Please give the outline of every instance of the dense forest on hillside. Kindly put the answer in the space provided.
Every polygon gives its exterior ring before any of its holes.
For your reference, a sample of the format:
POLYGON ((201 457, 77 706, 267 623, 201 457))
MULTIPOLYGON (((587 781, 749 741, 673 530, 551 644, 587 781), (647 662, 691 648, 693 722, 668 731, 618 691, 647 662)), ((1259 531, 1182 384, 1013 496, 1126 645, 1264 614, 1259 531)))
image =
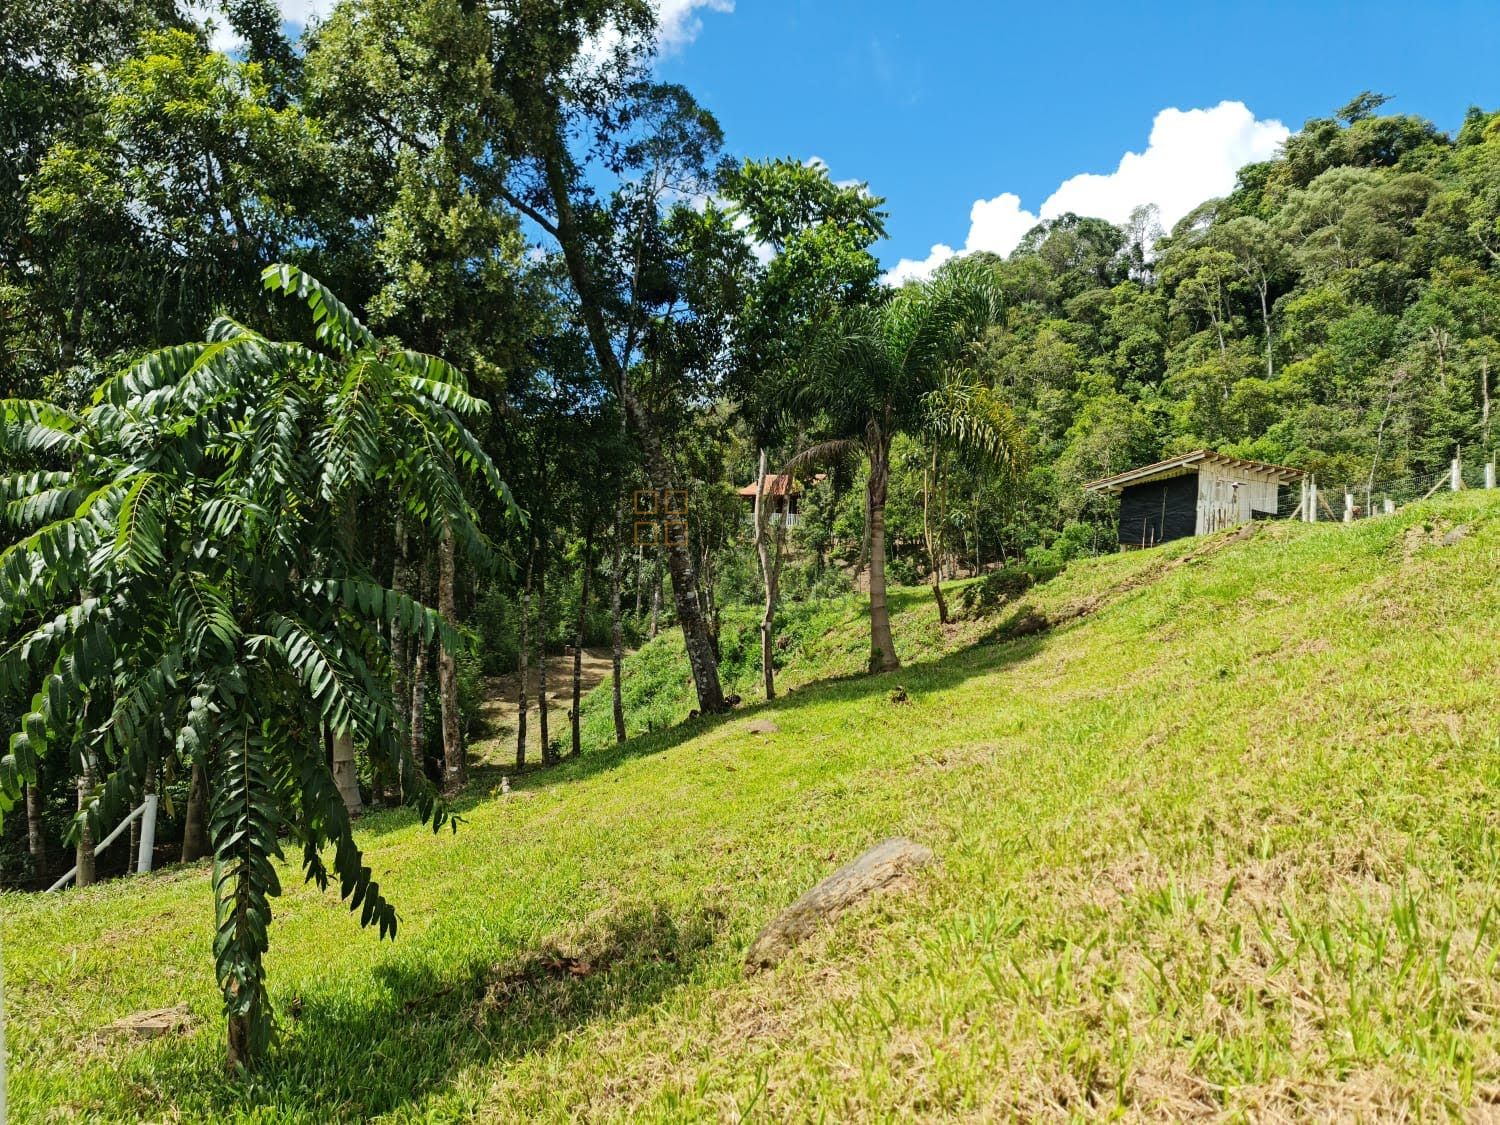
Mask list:
MULTIPOLYGON (((1087 480, 1198 446, 1311 470, 1328 489, 1423 491, 1461 449, 1473 465, 1493 458, 1492 369, 1500 360, 1500 114, 1473 108, 1453 136, 1363 93, 1331 117, 1309 119, 1276 160, 1243 168, 1236 188, 1163 232, 1148 208, 1123 227, 1071 214, 1036 227, 1007 259, 976 254, 893 291, 874 256, 887 218, 879 184, 848 186, 801 159, 740 153, 688 90, 653 79, 655 9, 643 0, 345 1, 293 44, 271 0, 227 0, 213 15, 242 45, 221 54, 198 14, 169 0, 61 1, 0 11, 0 471, 5 523, 0 535, 0 718, 13 736, 0 771, 1 806, 0 880, 42 887, 77 859, 89 880, 92 843, 148 792, 168 797, 158 839, 171 858, 215 854, 226 930, 219 968, 245 1061, 257 1051, 259 973, 274 878, 261 863, 289 835, 313 878, 328 880, 320 848, 367 922, 395 923, 354 846, 350 821, 366 803, 415 803, 436 826, 467 775, 465 747, 488 676, 521 673, 515 770, 582 753, 576 679, 540 690, 572 695, 572 729, 526 729, 528 671, 564 646, 613 648, 616 737, 625 738, 620 654, 660 628, 677 627, 701 710, 725 710, 718 623, 725 605, 758 606, 764 694, 773 694, 781 602, 868 591, 872 669, 899 663, 884 588, 970 573, 999 565, 1054 565, 1111 547, 1108 502, 1083 493, 1087 480), (773 516, 781 470, 803 491, 794 529, 773 516)), ((133 833, 99 859, 99 874, 128 869, 133 833)))

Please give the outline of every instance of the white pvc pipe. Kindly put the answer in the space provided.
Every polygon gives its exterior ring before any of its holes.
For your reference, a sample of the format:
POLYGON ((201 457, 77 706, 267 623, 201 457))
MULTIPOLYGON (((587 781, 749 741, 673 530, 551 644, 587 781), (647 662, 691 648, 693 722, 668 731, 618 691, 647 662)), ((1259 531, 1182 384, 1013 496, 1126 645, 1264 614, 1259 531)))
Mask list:
POLYGON ((1493 460, 1485 465, 1485 489, 1492 490, 1496 488, 1496 463, 1493 460))
POLYGON ((159 799, 158 794, 152 793, 145 796, 141 831, 139 841, 139 852, 136 870, 140 874, 149 873, 152 869, 155 831, 159 799))
POLYGON ((1450 482, 1451 490, 1456 492, 1462 490, 1462 477, 1461 460, 1456 457, 1452 461, 1450 482))
MULTIPOLYGON (((107 836, 93 849, 95 857, 99 855, 125 831, 131 823, 145 811, 146 805, 144 804, 132 812, 107 836)), ((48 892, 58 891, 72 881, 77 872, 77 866, 72 867, 52 885, 47 888, 48 892)))

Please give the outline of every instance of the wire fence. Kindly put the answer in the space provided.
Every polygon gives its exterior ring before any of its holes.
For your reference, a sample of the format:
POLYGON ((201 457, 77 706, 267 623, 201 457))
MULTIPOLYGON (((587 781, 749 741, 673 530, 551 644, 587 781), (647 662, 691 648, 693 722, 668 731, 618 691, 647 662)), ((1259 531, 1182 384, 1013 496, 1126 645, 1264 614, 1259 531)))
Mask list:
POLYGON ((1277 518, 1301 519, 1310 522, 1324 521, 1349 522, 1392 513, 1409 503, 1425 499, 1444 491, 1496 488, 1496 464, 1494 460, 1483 461, 1455 458, 1448 469, 1439 474, 1423 473, 1378 479, 1340 488, 1326 488, 1314 477, 1309 477, 1298 487, 1286 489, 1278 502, 1277 518))

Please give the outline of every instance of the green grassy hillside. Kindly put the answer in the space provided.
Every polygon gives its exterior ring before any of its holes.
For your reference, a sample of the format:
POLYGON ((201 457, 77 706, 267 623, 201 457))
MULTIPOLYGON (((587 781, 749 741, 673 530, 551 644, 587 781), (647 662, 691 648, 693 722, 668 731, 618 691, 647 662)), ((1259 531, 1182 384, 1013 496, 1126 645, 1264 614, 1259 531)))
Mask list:
POLYGON ((1283 524, 1084 563, 993 616, 942 634, 924 592, 905 592, 897 639, 912 664, 893 676, 809 680, 858 668, 863 626, 852 606, 819 606, 787 674, 790 697, 661 731, 524 780, 509 797, 475 794, 459 834, 434 837, 397 813, 369 817, 362 831, 369 861, 404 916, 399 940, 385 944, 289 871, 268 960, 283 1035, 266 1070, 242 1086, 224 1076, 206 872, 202 867, 55 896, 2 898, 15 1119, 62 1117, 285 1120, 759 1117, 1074 1116, 1228 1113, 1312 1117, 1492 1110, 1500 1098, 1500 802, 1500 501, 1471 492, 1355 526, 1283 524), (845 914, 772 972, 745 979, 740 962, 756 929, 813 882, 876 841, 901 833, 933 847, 939 861, 907 886, 845 914), (100 1039, 96 1030, 127 1012, 187 1001, 198 1026, 186 1038, 135 1046, 100 1039), (749 717, 774 719, 778 733, 748 734, 749 717))

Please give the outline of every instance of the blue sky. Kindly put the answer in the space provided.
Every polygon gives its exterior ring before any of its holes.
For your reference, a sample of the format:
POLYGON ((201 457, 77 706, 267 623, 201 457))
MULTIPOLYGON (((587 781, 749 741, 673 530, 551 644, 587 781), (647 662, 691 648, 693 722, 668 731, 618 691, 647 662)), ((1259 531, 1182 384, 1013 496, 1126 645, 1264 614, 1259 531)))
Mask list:
MULTIPOLYGON (((1363 89, 1392 94, 1390 110, 1415 113, 1453 130, 1471 103, 1500 109, 1500 2, 1367 0, 1361 3, 1196 0, 1011 4, 964 0, 655 0, 663 18, 662 78, 686 84, 721 120, 734 155, 822 158, 839 180, 864 180, 889 201, 889 239, 877 249, 895 277, 919 276, 963 248, 1007 251, 1034 221, 1069 209, 1121 222, 1136 203, 1156 203, 1167 226, 1193 205, 1230 189, 1238 165, 1271 156, 1282 138, 1310 116, 1328 115, 1363 89)), ((333 0, 279 0, 294 25, 327 11, 333 0)))
POLYGON ((658 67, 663 78, 684 83, 720 118, 736 155, 822 157, 838 179, 864 179, 890 202, 889 240, 880 249, 886 265, 928 259, 934 245, 1004 247, 1065 181, 1080 173, 1115 174, 1127 152, 1146 153, 1162 110, 1217 110, 1210 114, 1166 115, 1147 161, 1133 160, 1125 176, 1073 184, 1055 204, 1127 211, 1132 195, 1214 195, 1226 189, 1241 158, 1268 155, 1283 134, 1274 123, 1295 129, 1309 116, 1327 115, 1367 87, 1394 96, 1388 109, 1420 114, 1451 130, 1471 103, 1500 108, 1500 3, 1217 3, 1213 2, 1012 4, 883 0, 736 0, 697 5, 691 0, 665 0, 677 21, 676 39, 658 67), (976 201, 996 201, 972 215, 976 201))

